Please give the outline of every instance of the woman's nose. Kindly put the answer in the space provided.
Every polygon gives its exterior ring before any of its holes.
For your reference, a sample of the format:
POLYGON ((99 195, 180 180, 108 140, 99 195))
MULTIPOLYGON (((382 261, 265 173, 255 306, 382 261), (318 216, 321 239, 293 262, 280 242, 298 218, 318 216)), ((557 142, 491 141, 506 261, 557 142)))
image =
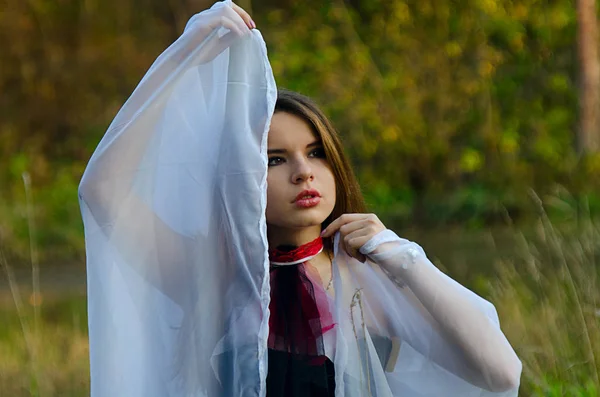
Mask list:
POLYGON ((300 183, 308 180, 312 180, 314 177, 312 169, 309 164, 305 161, 300 161, 297 165, 295 170, 292 176, 292 183, 300 183))

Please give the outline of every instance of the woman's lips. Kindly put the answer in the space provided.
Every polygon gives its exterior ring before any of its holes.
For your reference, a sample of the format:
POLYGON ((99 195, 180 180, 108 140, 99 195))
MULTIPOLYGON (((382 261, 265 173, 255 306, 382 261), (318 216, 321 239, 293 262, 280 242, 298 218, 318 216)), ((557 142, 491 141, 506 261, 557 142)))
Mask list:
POLYGON ((304 199, 308 197, 312 198, 315 197, 319 197, 321 196, 319 191, 315 189, 305 189, 296 196, 295 201, 297 200, 304 199))
POLYGON ((319 204, 321 197, 315 196, 317 197, 305 198, 299 199, 295 201, 296 206, 302 208, 308 208, 313 207, 319 204))

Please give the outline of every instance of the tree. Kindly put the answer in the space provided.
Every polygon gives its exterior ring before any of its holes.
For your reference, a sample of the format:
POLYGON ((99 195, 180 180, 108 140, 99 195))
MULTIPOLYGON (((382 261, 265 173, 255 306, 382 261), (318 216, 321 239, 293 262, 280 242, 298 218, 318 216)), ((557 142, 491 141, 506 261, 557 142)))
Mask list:
POLYGON ((580 115, 577 144, 580 153, 594 153, 600 151, 599 111, 600 103, 600 65, 598 55, 598 31, 595 0, 577 0, 578 33, 578 47, 580 78, 580 92, 579 97, 580 115))

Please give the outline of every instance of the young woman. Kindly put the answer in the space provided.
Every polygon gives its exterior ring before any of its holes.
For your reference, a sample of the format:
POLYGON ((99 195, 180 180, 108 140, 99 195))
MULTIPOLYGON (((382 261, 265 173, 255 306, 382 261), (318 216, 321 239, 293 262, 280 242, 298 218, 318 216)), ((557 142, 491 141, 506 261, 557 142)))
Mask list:
POLYGON ((501 331, 494 307, 437 270, 417 244, 398 237, 373 214, 366 213, 360 190, 334 128, 315 104, 304 95, 276 89, 262 37, 247 13, 231 2, 221 2, 191 19, 183 35, 158 58, 114 120, 91 159, 80 184, 80 199, 86 234, 92 396, 325 396, 517 396, 521 363, 501 331))

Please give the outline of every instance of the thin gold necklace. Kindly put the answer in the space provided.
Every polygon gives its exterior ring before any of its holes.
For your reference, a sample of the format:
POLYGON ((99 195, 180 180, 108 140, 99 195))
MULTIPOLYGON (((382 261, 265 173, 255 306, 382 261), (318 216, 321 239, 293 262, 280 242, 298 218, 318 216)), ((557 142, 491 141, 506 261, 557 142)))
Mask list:
POLYGON ((331 253, 327 252, 327 255, 329 259, 330 265, 330 279, 325 290, 328 291, 330 291, 329 290, 333 284, 333 260, 330 256, 330 254, 331 253))

